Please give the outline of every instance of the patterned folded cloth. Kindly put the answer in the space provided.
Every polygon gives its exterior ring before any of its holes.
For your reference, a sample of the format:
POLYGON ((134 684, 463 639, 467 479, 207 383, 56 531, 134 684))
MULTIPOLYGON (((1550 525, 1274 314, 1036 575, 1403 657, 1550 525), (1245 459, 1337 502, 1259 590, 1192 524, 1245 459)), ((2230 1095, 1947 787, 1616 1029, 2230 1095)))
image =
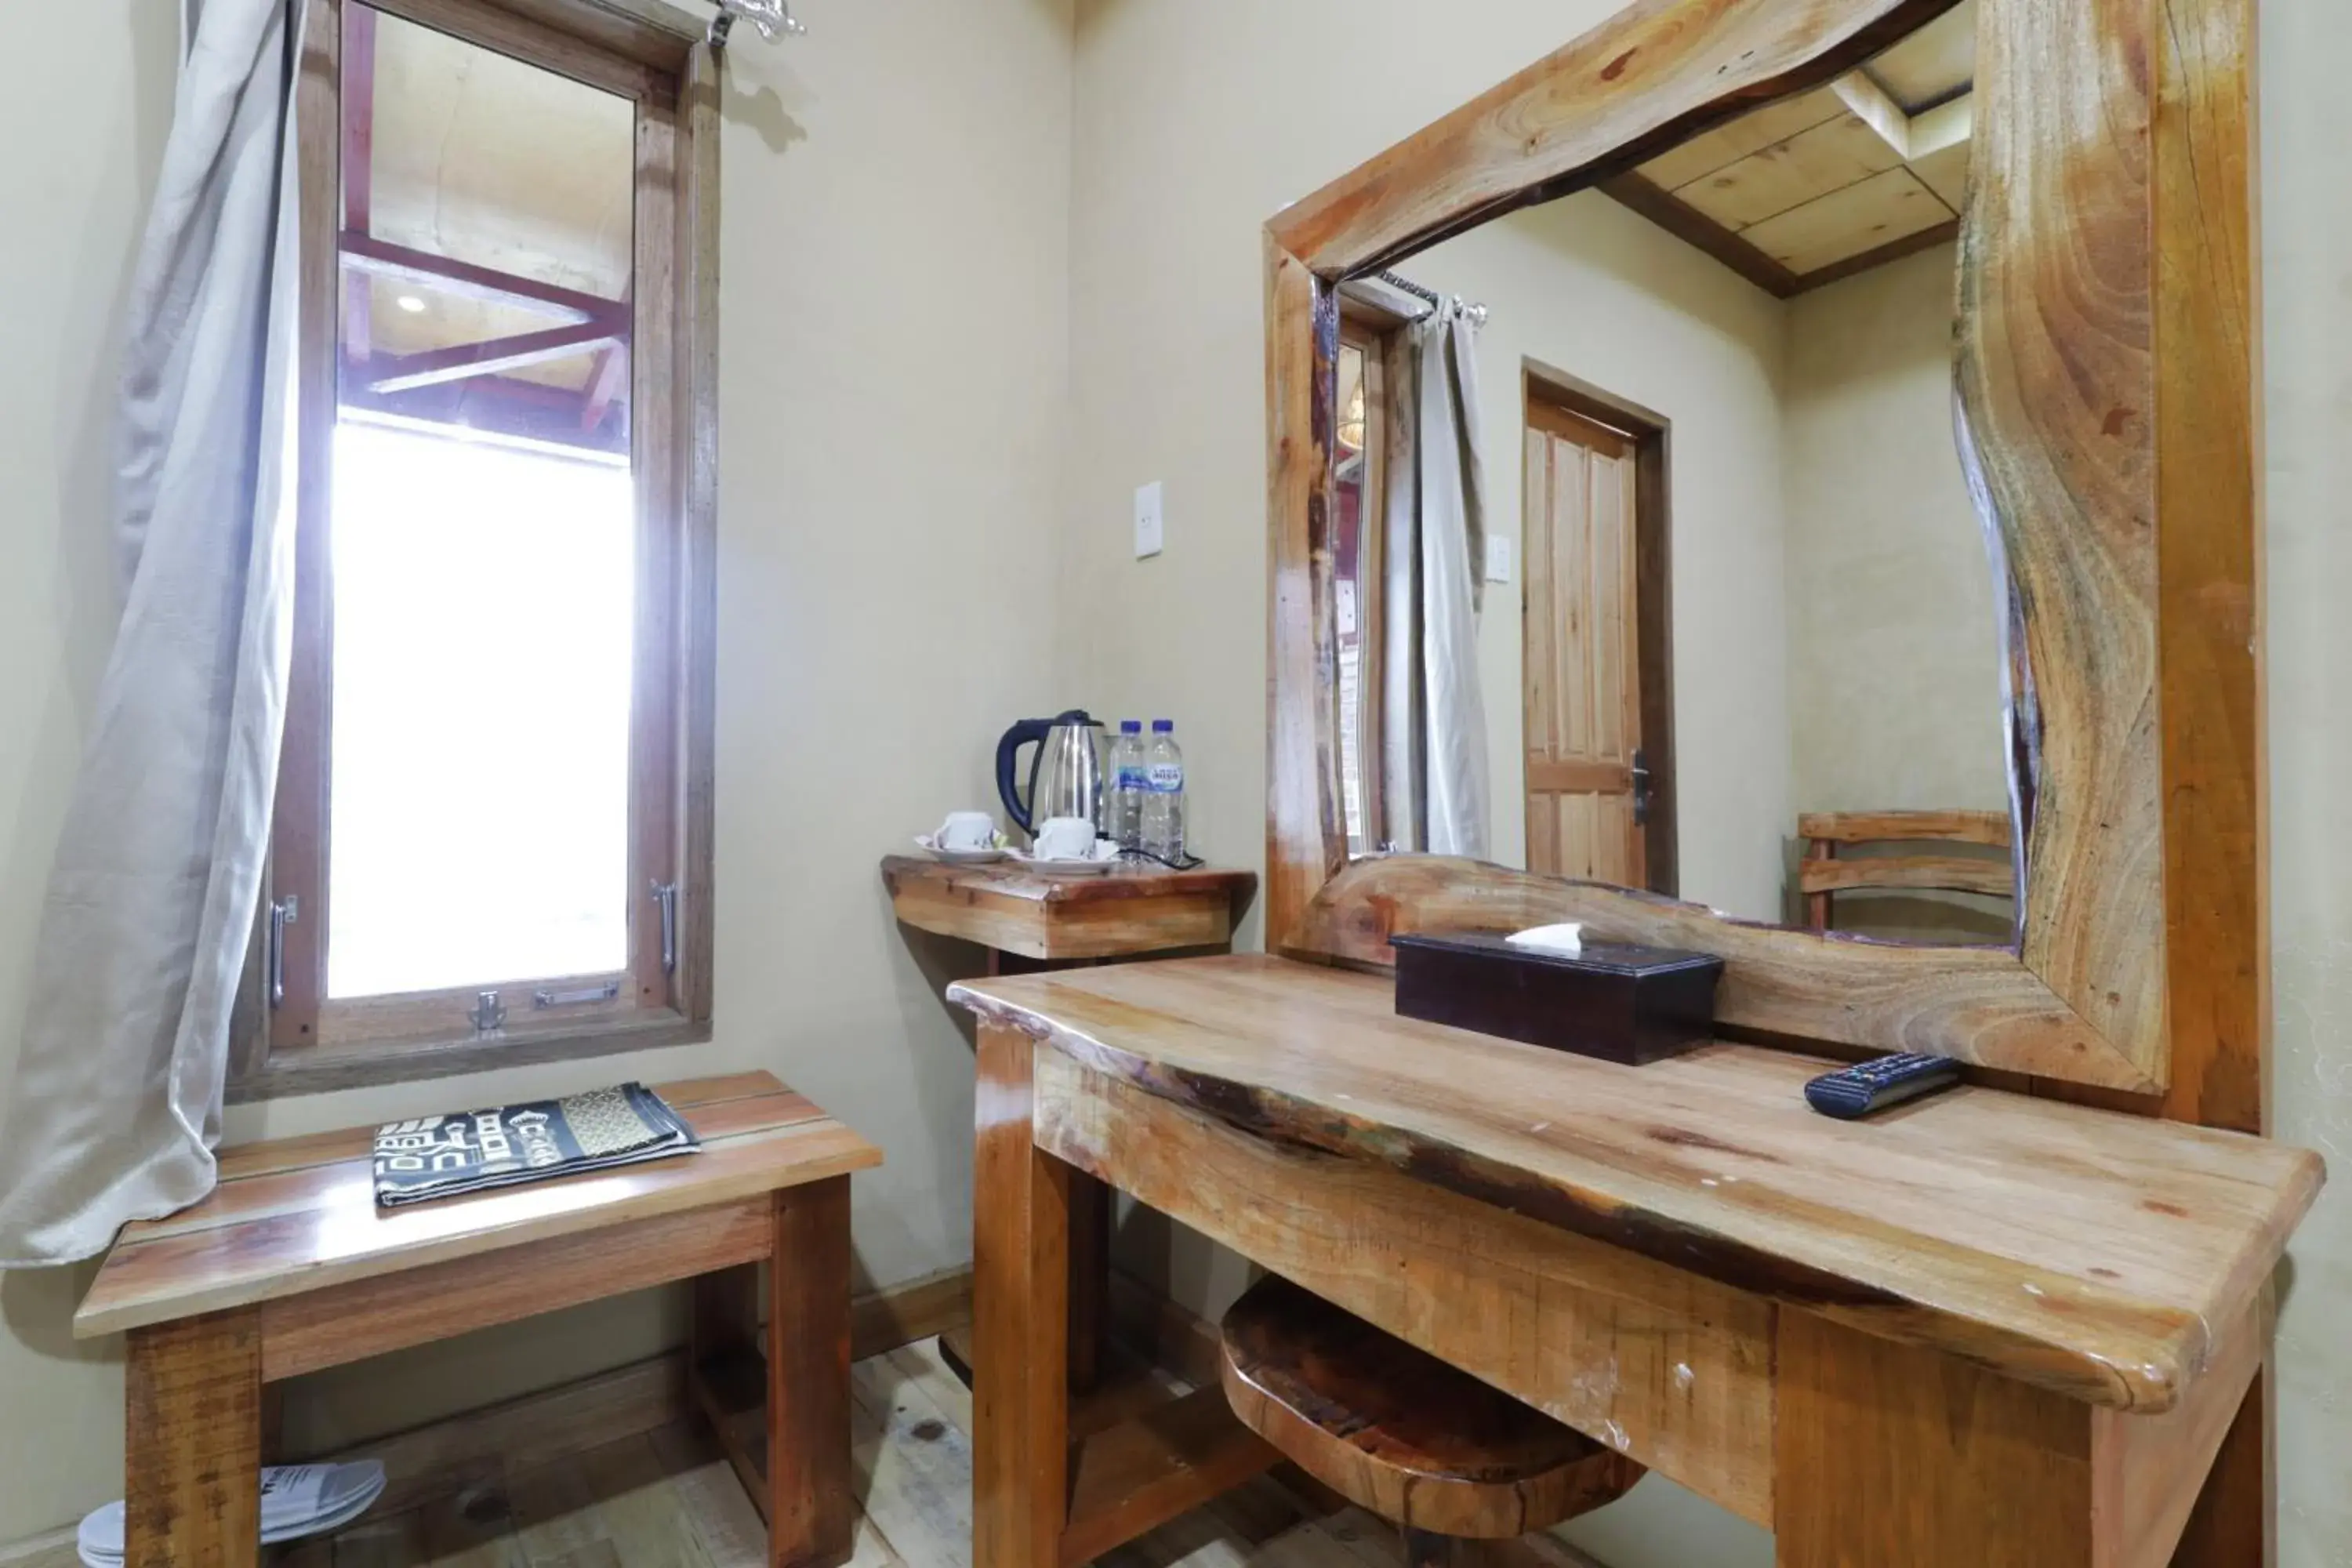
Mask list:
POLYGON ((698 1139, 661 1097, 635 1082, 564 1098, 394 1122, 379 1128, 374 1141, 373 1177, 376 1204, 390 1207, 698 1151, 698 1139))

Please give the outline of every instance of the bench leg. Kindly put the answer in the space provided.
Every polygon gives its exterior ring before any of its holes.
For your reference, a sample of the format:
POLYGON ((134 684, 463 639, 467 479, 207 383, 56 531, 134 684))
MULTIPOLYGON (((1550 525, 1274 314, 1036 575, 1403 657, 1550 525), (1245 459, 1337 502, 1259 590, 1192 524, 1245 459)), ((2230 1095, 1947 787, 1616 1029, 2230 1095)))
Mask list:
POLYGON ((852 1554, 856 1522, 850 1459, 850 1179, 843 1176, 777 1191, 767 1347, 770 1568, 834 1568, 852 1554))
POLYGON ((126 1478, 125 1568, 254 1568, 259 1556, 260 1478, 264 1402, 258 1310, 245 1308, 131 1331, 126 1372, 126 1478))

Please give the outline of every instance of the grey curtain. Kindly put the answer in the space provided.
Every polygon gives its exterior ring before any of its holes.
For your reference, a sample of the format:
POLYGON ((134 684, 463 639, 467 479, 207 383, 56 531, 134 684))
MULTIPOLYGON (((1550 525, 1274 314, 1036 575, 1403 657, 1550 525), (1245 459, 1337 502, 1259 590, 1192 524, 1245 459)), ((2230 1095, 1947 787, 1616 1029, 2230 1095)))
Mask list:
POLYGON ((1485 719, 1475 652, 1485 542, 1485 492, 1475 330, 1456 300, 1449 300, 1405 331, 1387 366, 1391 413, 1383 514, 1381 838, 1395 848, 1484 858, 1488 855, 1490 799, 1485 719))
POLYGON ((47 888, 30 1003, 0 1142, 0 1268, 54 1264, 98 1253, 126 1220, 167 1215, 212 1189, 233 1006, 261 886, 291 643, 296 173, 290 134, 299 0, 187 0, 175 111, 133 278, 121 386, 113 519, 126 599, 47 888))

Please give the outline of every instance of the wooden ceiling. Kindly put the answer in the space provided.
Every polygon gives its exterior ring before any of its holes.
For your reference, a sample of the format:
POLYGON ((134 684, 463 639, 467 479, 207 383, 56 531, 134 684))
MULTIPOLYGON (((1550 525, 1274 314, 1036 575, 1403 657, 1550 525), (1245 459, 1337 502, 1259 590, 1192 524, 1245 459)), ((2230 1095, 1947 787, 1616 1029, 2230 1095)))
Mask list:
POLYGON ((1953 237, 1965 194, 1972 124, 1975 0, 1963 3, 1852 74, 1824 88, 1771 104, 1670 151, 1601 188, 1779 297, 1788 297, 1953 237))

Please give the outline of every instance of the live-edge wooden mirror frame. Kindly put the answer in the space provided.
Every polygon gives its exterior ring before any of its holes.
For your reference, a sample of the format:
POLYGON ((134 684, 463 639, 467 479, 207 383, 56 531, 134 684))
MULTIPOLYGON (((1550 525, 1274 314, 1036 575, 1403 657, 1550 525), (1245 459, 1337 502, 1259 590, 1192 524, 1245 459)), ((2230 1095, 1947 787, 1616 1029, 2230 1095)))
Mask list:
POLYGON ((1944 11, 1956 0, 1644 0, 1280 214, 1266 225, 1271 594, 1268 946, 1305 958, 1386 964, 1398 931, 1582 920, 1604 934, 1725 956, 1717 1015, 1731 1026, 1867 1047, 1934 1050, 1994 1068, 2141 1095, 2193 1092, 2190 1120, 2258 1125, 2263 941, 2258 605, 2251 0, 1980 0, 1972 182, 1962 223, 1956 377, 1962 459, 2006 573, 2005 658, 2021 910, 2014 947, 1905 946, 1745 922, 1657 896, 1458 860, 1392 856, 1349 863, 1340 813, 1328 567, 1337 286, 1509 211, 1595 185, 1762 103, 1829 82, 1944 11))

